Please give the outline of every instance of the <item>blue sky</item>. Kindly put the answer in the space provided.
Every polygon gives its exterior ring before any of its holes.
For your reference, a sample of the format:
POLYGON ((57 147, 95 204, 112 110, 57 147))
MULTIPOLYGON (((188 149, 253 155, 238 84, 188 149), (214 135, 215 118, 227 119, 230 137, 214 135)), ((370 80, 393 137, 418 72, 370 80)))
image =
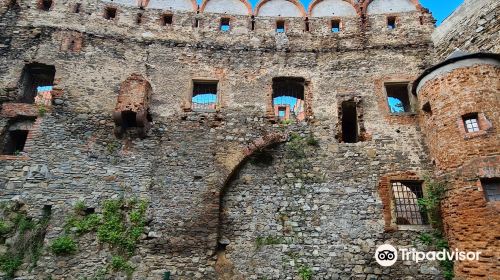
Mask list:
MULTIPOLYGON (((464 0, 420 0, 420 3, 425 7, 429 9, 438 22, 437 21, 437 26, 460 5, 464 0)), ((306 9, 309 7, 311 0, 301 0, 306 9)), ((249 0, 255 8, 257 1, 259 0, 249 0)))
POLYGON ((464 1, 462 0, 420 0, 421 5, 430 10, 435 18, 436 18, 438 22, 436 24, 438 25, 449 15, 464 1))

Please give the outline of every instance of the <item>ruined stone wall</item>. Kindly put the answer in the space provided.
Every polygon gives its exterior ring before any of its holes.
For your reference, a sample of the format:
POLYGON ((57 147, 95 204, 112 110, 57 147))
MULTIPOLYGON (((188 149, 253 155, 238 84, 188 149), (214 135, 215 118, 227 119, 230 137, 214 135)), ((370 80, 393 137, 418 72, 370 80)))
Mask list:
POLYGON ((458 262, 454 268, 458 279, 488 279, 493 275, 497 275, 499 264, 499 249, 497 240, 499 225, 498 213, 500 205, 499 201, 488 201, 483 180, 500 177, 499 162, 499 140, 498 127, 500 120, 498 112, 499 103, 498 96, 500 89, 499 79, 500 73, 499 62, 490 58, 476 59, 472 58, 462 60, 440 67, 426 76, 419 86, 419 103, 429 105, 430 110, 420 115, 421 124, 430 150, 430 154, 437 168, 437 173, 447 184, 448 192, 442 205, 445 230, 452 247, 462 250, 483 252, 479 262, 466 263, 458 262), (476 113, 479 127, 478 132, 467 132, 464 123, 464 116, 476 113))
POLYGON ((500 39, 500 25, 497 20, 500 16, 500 3, 495 0, 466 0, 433 32, 432 37, 435 47, 435 58, 437 63, 443 60, 457 49, 468 52, 486 52, 499 53, 500 49, 499 45, 500 39))
MULTIPOLYGON (((75 279, 92 276, 97 269, 109 266, 112 250, 96 241, 95 232, 78 237, 79 250, 72 256, 56 256, 47 248, 60 234, 77 201, 82 200, 100 214, 103 201, 110 198, 139 196, 150 200, 148 223, 131 263, 135 268, 133 279, 158 279, 167 271, 172 272, 172 279, 284 279, 297 278, 300 266, 310 267, 318 279, 350 278, 357 279, 413 277, 417 279, 442 279, 437 264, 427 263, 418 268, 408 264, 382 269, 372 260, 376 245, 386 242, 411 247, 424 227, 411 231, 386 231, 382 202, 378 188, 381 177, 388 173, 412 171, 420 178, 432 169, 415 115, 390 115, 383 86, 383 81, 411 81, 430 64, 432 19, 429 14, 418 11, 398 14, 398 29, 388 32, 385 15, 368 15, 365 22, 359 17, 342 18, 345 30, 338 34, 331 34, 326 18, 310 18, 311 30, 304 33, 304 18, 286 18, 287 33, 275 34, 275 18, 256 17, 256 31, 250 31, 250 16, 232 16, 232 29, 229 33, 218 32, 221 15, 174 12, 173 26, 160 26, 159 19, 163 11, 119 6, 116 20, 104 20, 102 14, 107 3, 85 1, 79 14, 71 13, 74 1, 56 1, 49 12, 37 10, 35 1, 18 1, 19 7, 11 10, 2 5, 2 40, 0 62, 0 100, 5 104, 16 101, 19 77, 26 62, 45 63, 56 67, 55 88, 62 94, 55 98, 53 109, 39 116, 25 154, 0 159, 0 188, 2 200, 23 200, 31 217, 40 217, 45 204, 53 207, 42 255, 32 272, 25 263, 18 274, 31 279, 75 279), (114 124, 111 115, 115 107, 121 83, 134 73, 141 74, 151 85, 152 126, 146 139, 131 138, 117 139, 113 134, 114 124), (272 78, 280 76, 304 77, 307 82, 307 98, 312 113, 308 122, 288 125, 269 121, 272 78), (361 99, 366 141, 354 144, 338 143, 338 104, 350 96, 361 99), (214 113, 188 112, 192 79, 218 79, 220 110, 214 113), (292 132, 306 137, 313 134, 320 146, 306 146, 305 157, 289 157, 289 144, 280 144, 269 151, 274 159, 272 165, 241 164, 248 155, 273 143, 285 141, 292 132), (284 244, 257 246, 257 239, 268 237, 284 238, 284 244), (69 49, 67 37, 75 38, 77 47, 69 49), (142 24, 135 24, 138 12, 144 12, 142 24), (226 243, 226 250, 218 249, 217 243, 226 243), (198 29, 192 26, 197 17, 200 23, 198 29)), ((1 125, 9 117, 2 112, 1 125)))

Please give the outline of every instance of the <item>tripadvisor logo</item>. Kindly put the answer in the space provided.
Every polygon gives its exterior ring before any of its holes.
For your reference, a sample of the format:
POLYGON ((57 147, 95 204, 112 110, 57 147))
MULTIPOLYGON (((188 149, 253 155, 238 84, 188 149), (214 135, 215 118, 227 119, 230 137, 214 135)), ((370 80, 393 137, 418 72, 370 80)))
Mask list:
POLYGON ((375 253, 374 257, 378 264, 382 266, 387 267, 394 265, 400 256, 399 260, 406 261, 413 261, 417 263, 427 260, 432 261, 437 260, 442 261, 446 260, 457 261, 478 261, 481 252, 466 252, 456 249, 453 251, 441 250, 443 251, 427 251, 429 252, 418 251, 414 248, 403 248, 397 249, 393 246, 389 244, 383 244, 378 247, 375 253))
POLYGON ((397 260, 397 256, 398 256, 396 248, 389 244, 385 244, 378 247, 375 253, 375 258, 378 264, 385 267, 394 265, 397 260))

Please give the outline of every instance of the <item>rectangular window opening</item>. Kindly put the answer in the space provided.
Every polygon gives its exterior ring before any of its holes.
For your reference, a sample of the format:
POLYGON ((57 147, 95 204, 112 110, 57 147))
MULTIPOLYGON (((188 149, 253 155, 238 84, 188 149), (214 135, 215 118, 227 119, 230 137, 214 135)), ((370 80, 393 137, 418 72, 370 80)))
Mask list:
POLYGON ((332 20, 331 23, 331 32, 333 33, 337 33, 341 31, 341 27, 340 20, 332 20))
POLYGON ((484 178, 486 179, 481 179, 481 184, 483 188, 486 200, 491 202, 492 201, 500 201, 500 178, 484 178))
POLYGON ((13 130, 11 131, 7 131, 5 136, 4 139, 4 143, 3 154, 6 155, 17 155, 24 150, 24 148, 27 138, 29 130, 13 130))
POLYGON ((74 5, 73 12, 74 13, 79 13, 81 12, 81 8, 82 4, 81 3, 77 3, 74 5))
POLYGON ((143 13, 138 13, 136 16, 136 24, 140 25, 141 23, 142 25, 143 19, 143 13))
POLYGON ((172 25, 173 21, 173 15, 169 14, 166 14, 162 16, 161 21, 161 25, 163 26, 172 25))
POLYGON ((272 99, 275 116, 279 119, 290 119, 292 118, 298 121, 302 121, 305 120, 305 98, 304 94, 305 80, 302 78, 282 77, 282 78, 273 78, 273 90, 272 99))
POLYGON ((108 20, 111 20, 116 18, 117 10, 116 8, 112 7, 106 7, 104 11, 104 18, 108 20))
POLYGON ((342 123, 341 121, 342 128, 342 142, 347 143, 355 143, 359 141, 359 128, 358 123, 357 106, 356 102, 350 101, 346 101, 342 103, 342 123))
POLYGON ((224 32, 226 32, 230 31, 230 19, 228 18, 221 18, 220 26, 220 30, 224 32))
POLYGON ((389 30, 397 29, 396 28, 396 17, 388 17, 387 20, 387 26, 389 30))
POLYGON ((39 5, 40 10, 46 11, 50 11, 51 7, 52 9, 53 1, 51 0, 41 0, 39 5))
POLYGON ((476 113, 471 113, 473 114, 469 114, 465 115, 462 117, 467 134, 468 133, 476 132, 480 131, 480 128, 478 118, 478 114, 476 113))
POLYGON ((51 91, 53 86, 55 74, 56 71, 54 66, 37 63, 26 64, 23 69, 23 73, 21 78, 20 85, 21 93, 19 101, 23 103, 35 103, 35 98, 39 92, 51 91))
POLYGON ((409 88, 409 83, 389 83, 385 84, 385 88, 387 96, 387 100, 390 110, 390 112, 395 114, 402 113, 409 113, 413 112, 409 88))
POLYGON ((254 31, 255 31, 256 23, 255 18, 253 15, 251 18, 251 30, 254 31))
POLYGON ((422 182, 418 181, 395 181, 391 182, 394 200, 396 219, 396 224, 401 225, 428 225, 429 223, 427 215, 418 204, 419 199, 423 198, 423 193, 422 182))
POLYGON ((133 111, 122 111, 121 114, 123 122, 122 124, 122 128, 124 129, 136 127, 138 126, 137 123, 137 113, 133 111))
POLYGON ((197 17, 194 21, 193 26, 193 28, 199 28, 200 26, 200 21, 197 17))
POLYGON ((310 23, 308 18, 306 18, 305 21, 305 32, 310 32, 310 23))
POLYGON ((286 29, 285 28, 285 21, 280 20, 276 22, 276 32, 279 33, 285 33, 286 29))
POLYGON ((192 105, 192 110, 197 111, 206 111, 211 112, 217 110, 218 92, 218 81, 193 81, 192 105))

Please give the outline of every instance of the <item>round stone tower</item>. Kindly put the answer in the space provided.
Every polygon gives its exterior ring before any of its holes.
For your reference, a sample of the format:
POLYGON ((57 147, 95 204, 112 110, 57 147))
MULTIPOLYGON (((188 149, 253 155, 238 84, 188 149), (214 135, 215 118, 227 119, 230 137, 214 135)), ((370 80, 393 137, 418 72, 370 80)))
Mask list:
POLYGON ((417 93, 421 108, 420 123, 425 136, 436 171, 436 176, 446 182, 449 190, 442 204, 442 212, 444 227, 452 249, 482 252, 478 262, 456 262, 455 269, 457 279, 468 278, 481 279, 498 273, 500 254, 500 185, 500 140, 499 136, 500 116, 498 109, 500 105, 500 55, 487 53, 468 54, 456 52, 445 61, 427 70, 415 81, 414 90, 417 93))

